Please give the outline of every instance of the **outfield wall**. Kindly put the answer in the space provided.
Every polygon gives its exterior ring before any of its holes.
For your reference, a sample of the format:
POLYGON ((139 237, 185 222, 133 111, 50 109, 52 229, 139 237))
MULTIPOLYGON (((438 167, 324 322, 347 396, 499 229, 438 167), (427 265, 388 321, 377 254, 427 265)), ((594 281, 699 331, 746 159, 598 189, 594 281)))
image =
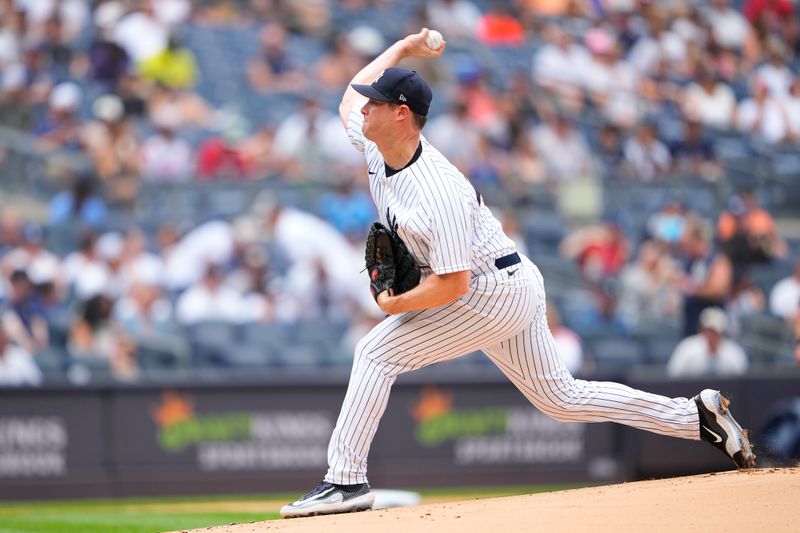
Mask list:
MULTIPOLYGON (((0 499, 58 498, 241 492, 300 491, 318 482, 326 469, 326 447, 346 385, 346 375, 327 375, 314 382, 290 374, 263 381, 235 384, 212 383, 189 385, 183 383, 105 388, 1 389, 0 393, 0 499)), ((406 487, 516 485, 607 482, 726 469, 730 463, 710 446, 652 435, 610 424, 565 424, 552 421, 527 403, 523 396, 490 367, 477 380, 474 373, 451 372, 447 368, 403 377, 396 385, 370 454, 370 481, 375 487, 406 487)), ((738 418, 756 431, 768 410, 780 400, 800 395, 800 372, 784 373, 705 383, 731 393, 738 418)), ((671 381, 641 375, 626 380, 633 386, 668 395, 690 396, 705 385, 699 382, 671 381)))

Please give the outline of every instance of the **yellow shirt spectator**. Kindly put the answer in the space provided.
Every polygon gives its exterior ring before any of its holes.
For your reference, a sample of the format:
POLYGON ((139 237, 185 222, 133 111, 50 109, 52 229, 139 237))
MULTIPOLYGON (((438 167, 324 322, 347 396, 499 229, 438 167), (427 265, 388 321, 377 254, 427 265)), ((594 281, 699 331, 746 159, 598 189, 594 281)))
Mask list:
POLYGON ((190 50, 183 48, 167 48, 162 52, 140 63, 139 68, 142 77, 176 89, 193 87, 197 79, 197 69, 194 55, 190 50))

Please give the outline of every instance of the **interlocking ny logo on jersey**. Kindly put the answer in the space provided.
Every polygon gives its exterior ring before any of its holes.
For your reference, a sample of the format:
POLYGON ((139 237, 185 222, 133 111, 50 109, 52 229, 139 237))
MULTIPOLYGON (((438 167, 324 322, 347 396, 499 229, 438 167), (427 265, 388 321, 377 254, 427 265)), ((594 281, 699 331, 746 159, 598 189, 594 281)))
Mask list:
POLYGON ((387 225, 392 232, 397 233, 398 227, 397 219, 391 215, 389 208, 387 206, 386 213, 386 219, 387 225))

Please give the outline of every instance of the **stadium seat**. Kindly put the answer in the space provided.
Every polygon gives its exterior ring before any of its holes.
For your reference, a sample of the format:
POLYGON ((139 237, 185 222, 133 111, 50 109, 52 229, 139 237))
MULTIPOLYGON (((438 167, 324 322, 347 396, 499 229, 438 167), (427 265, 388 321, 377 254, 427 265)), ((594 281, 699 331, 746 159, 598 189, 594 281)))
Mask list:
POLYGON ((35 356, 36 363, 42 372, 46 382, 59 381, 65 379, 65 371, 69 357, 65 349, 54 346, 50 346, 37 352, 35 356))
POLYGON ((107 383, 112 381, 112 375, 110 363, 108 359, 100 355, 81 355, 71 354, 68 360, 68 366, 67 375, 71 382, 78 384, 97 383, 107 383))
POLYGON ((754 366, 774 364, 778 360, 786 359, 784 354, 791 351, 793 343, 793 331, 783 319, 766 313, 755 313, 757 314, 743 315, 740 319, 741 333, 739 337, 740 344, 744 347, 750 361, 754 366))
POLYGON ((662 337, 656 336, 645 340, 643 346, 642 359, 644 363, 652 365, 666 365, 680 340, 676 337, 670 337, 664 336, 662 337))
POLYGON ((624 372, 633 366, 643 361, 642 348, 638 341, 621 337, 604 337, 606 338, 584 339, 584 350, 594 357, 598 371, 602 372, 615 373, 624 372))
POLYGON ((233 342, 237 336, 237 325, 229 322, 221 321, 204 321, 189 325, 185 329, 191 341, 204 342, 209 344, 213 344, 233 342))

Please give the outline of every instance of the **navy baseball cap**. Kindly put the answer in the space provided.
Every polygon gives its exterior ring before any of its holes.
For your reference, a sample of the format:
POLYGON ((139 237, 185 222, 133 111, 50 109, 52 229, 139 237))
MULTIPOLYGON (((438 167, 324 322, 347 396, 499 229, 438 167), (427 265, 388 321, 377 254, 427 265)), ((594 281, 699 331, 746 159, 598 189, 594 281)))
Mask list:
POLYGON ((415 113, 423 116, 427 116, 432 98, 432 92, 426 81, 413 70, 397 67, 392 67, 384 70, 370 85, 356 84, 351 85, 357 92, 371 99, 399 104, 405 104, 415 113))

